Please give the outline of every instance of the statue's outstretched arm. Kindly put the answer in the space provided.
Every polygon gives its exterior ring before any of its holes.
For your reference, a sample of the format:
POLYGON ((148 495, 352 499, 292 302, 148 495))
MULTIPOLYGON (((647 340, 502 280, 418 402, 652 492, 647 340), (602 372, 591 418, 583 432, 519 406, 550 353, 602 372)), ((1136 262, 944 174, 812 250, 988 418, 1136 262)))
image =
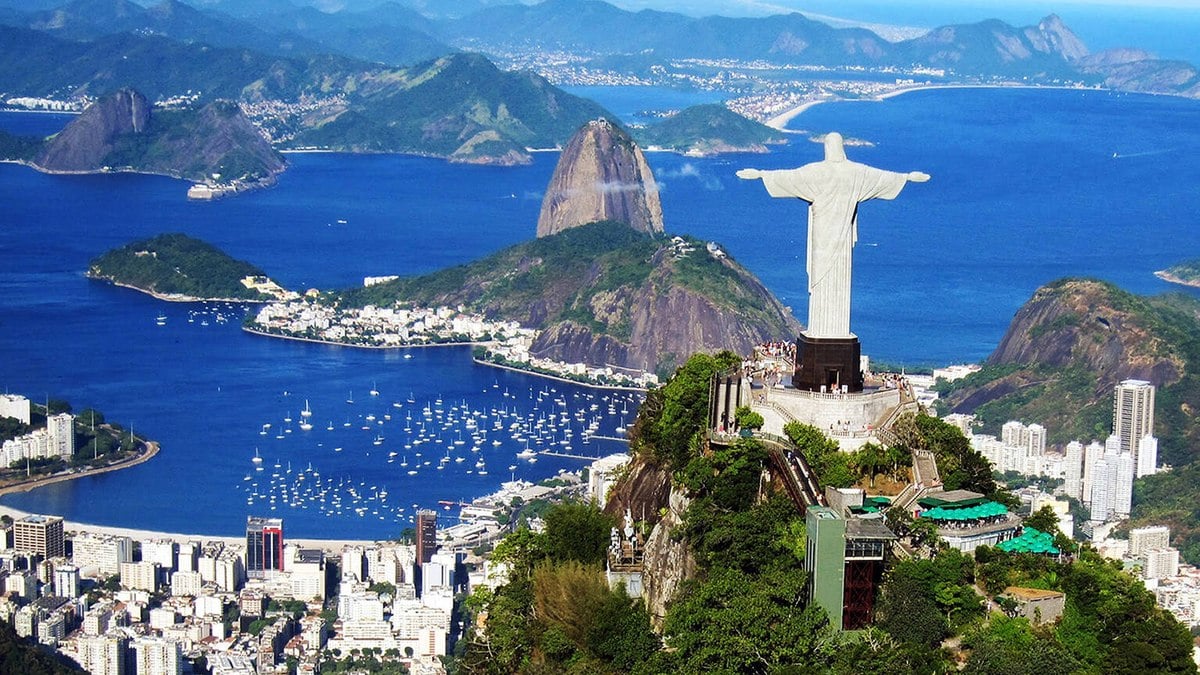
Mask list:
POLYGON ((762 177, 763 173, 761 170, 748 168, 747 169, 743 169, 736 172, 737 177, 748 180, 758 179, 762 177))
POLYGON ((911 182, 925 182, 929 181, 931 177, 929 174, 917 171, 907 173, 907 180, 911 182))

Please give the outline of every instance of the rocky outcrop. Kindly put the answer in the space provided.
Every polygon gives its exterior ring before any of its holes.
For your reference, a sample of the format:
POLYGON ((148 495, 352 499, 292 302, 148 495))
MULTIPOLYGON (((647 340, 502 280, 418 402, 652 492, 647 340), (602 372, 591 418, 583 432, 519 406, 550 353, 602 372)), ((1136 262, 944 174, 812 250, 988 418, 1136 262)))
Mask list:
POLYGON ((148 100, 135 90, 123 89, 94 103, 60 133, 50 139, 33 161, 35 167, 48 172, 79 172, 126 171, 160 174, 201 182, 215 181, 236 190, 270 179, 285 169, 285 161, 241 111, 237 104, 227 101, 214 101, 198 109, 152 111, 148 100))
POLYGON ((425 306, 467 306, 492 319, 515 321, 542 332, 530 349, 533 355, 598 367, 611 366, 668 373, 694 352, 730 349, 744 354, 762 341, 792 339, 801 326, 760 281, 716 245, 681 236, 666 240, 636 232, 620 222, 593 223, 520 244, 468 265, 344 293, 341 301, 351 306, 383 306, 399 301, 425 306))
POLYGON ((131 89, 123 89, 113 94, 96 101, 48 142, 34 162, 47 171, 66 172, 96 171, 105 165, 106 160, 116 147, 121 137, 145 132, 150 120, 151 105, 143 95, 131 89))
POLYGON ((1089 49, 1057 15, 1051 14, 1040 21, 1036 28, 1030 27, 1024 30, 1025 35, 1036 50, 1048 53, 1057 54, 1069 62, 1075 62, 1089 55, 1089 49))
POLYGON ((1058 368, 1074 367, 1096 374, 1113 383, 1122 379, 1144 379, 1161 386, 1178 381, 1186 365, 1175 347, 1165 341, 1166 336, 1155 333, 1153 322, 1140 312, 1132 311, 1124 292, 1106 283, 1092 280, 1069 280, 1040 288, 1017 313, 1000 343, 986 362, 993 365, 1014 365, 1037 364, 1043 367, 1058 368))
POLYGON ((684 514, 690 502, 680 489, 671 489, 666 514, 652 529, 646 540, 643 570, 644 600, 653 625, 656 629, 661 631, 669 605, 675 598, 682 584, 696 575, 698 567, 694 554, 686 540, 673 536, 673 530, 682 524, 684 514))
POLYGON ((537 237, 548 236, 579 225, 605 220, 623 222, 639 232, 658 233, 663 231, 663 213, 655 180, 642 152, 626 132, 606 120, 595 120, 587 124, 576 133, 563 151, 545 194, 537 228, 537 237))
POLYGON ((1116 90, 1146 93, 1176 95, 1200 99, 1200 70, 1188 63, 1181 61, 1157 59, 1147 52, 1131 49, 1116 49, 1097 53, 1077 63, 1082 73, 1101 77, 1103 86, 1116 90))

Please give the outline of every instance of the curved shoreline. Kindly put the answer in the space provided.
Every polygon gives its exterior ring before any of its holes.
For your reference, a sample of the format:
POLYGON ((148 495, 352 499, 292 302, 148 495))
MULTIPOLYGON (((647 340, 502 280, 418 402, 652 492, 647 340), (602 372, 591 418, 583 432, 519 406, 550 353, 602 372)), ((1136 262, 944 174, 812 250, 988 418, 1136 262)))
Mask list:
POLYGON ((649 389, 629 386, 613 385, 606 385, 587 383, 534 371, 482 360, 473 356, 472 359, 477 364, 494 367, 515 372, 590 388, 625 391, 645 392, 649 389))
POLYGON ((467 342, 427 343, 419 343, 400 345, 369 345, 340 342, 316 338, 310 338, 272 333, 255 329, 243 324, 242 331, 252 334, 265 337, 343 347, 365 349, 401 349, 435 347, 457 347, 482 345, 489 343, 471 341, 467 342))
POLYGON ((1033 90, 1041 89, 1050 90, 1105 91, 1113 91, 1100 87, 1083 87, 1055 85, 994 84, 926 84, 902 88, 872 97, 856 98, 844 98, 838 97, 807 101, 767 120, 764 124, 780 131, 795 133, 794 130, 787 129, 787 125, 795 118, 816 105, 826 103, 867 101, 872 102, 879 102, 905 94, 920 91, 958 89, 1010 89, 1033 90))
POLYGON ((267 304, 276 300, 256 300, 236 298, 202 298, 178 294, 165 294, 118 281, 111 278, 85 273, 85 277, 92 280, 107 282, 111 285, 140 292, 162 301, 180 303, 217 302, 255 304, 267 304))
POLYGON ((158 454, 160 447, 157 441, 145 441, 147 448, 145 452, 129 460, 108 465, 100 468, 86 470, 65 474, 57 474, 46 477, 0 487, 0 497, 9 494, 27 492, 53 484, 106 473, 136 466, 149 460, 158 454))
MULTIPOLYGON (((402 345, 364 345, 339 342, 314 338, 308 338, 270 333, 242 325, 242 331, 258 336, 333 346, 366 349, 376 349, 381 350, 438 347, 471 347, 489 344, 485 342, 421 343, 402 345)), ((615 385, 604 385, 587 383, 534 371, 499 364, 476 358, 472 355, 472 361, 481 365, 499 368, 532 376, 568 383, 591 388, 616 390, 646 392, 645 388, 615 385)))

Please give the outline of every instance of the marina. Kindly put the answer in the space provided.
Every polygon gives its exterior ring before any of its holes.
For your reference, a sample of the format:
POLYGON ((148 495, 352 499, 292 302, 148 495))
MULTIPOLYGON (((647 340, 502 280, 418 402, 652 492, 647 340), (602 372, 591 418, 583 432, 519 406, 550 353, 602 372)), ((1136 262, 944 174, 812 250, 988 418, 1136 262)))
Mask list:
MULTIPOLYGON (((248 461, 251 466, 234 487, 243 496, 247 509, 290 518, 298 512, 310 511, 326 518, 370 519, 400 526, 411 524, 421 503, 405 501, 413 485, 438 472, 438 480, 462 481, 489 475, 489 463, 506 467, 502 472, 511 482, 542 457, 575 460, 576 468, 613 451, 612 445, 626 441, 616 432, 629 424, 640 399, 635 393, 593 391, 544 385, 513 391, 496 381, 481 393, 499 401, 487 406, 438 396, 420 403, 406 399, 387 402, 373 383, 370 397, 352 417, 349 428, 331 428, 298 438, 282 435, 271 449, 277 457, 266 473, 258 447, 248 461), (332 456, 345 450, 356 470, 348 470, 339 458, 337 471, 320 471, 332 456), (306 468, 296 469, 289 457, 304 456, 306 468), (339 444, 327 451, 334 439, 339 444)), ((438 504, 446 509, 471 495, 451 495, 457 500, 439 499, 438 504)), ((306 397, 300 419, 304 421, 316 413, 306 397)), ((291 413, 284 411, 281 424, 291 424, 291 413)), ((335 406, 354 406, 353 397, 335 406)), ((262 422, 262 429, 271 428, 276 422, 262 422)))

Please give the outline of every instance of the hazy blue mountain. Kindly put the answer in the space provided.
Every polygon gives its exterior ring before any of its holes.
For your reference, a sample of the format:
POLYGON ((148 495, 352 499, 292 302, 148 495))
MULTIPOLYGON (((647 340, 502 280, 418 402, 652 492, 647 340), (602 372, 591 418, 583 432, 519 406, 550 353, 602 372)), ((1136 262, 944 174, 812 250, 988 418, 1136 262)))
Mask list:
POLYGON ((327 55, 287 58, 247 49, 221 48, 195 43, 183 43, 163 37, 120 33, 85 42, 59 39, 37 30, 0 26, 0 91, 36 96, 103 95, 131 85, 153 100, 190 91, 202 93, 202 98, 254 99, 258 98, 293 99, 305 92, 319 92, 324 78, 343 79, 348 75, 379 68, 350 58, 327 55))
POLYGON ((1057 16, 1051 15, 1034 26, 1016 28, 995 19, 972 24, 939 27, 920 37, 897 44, 897 54, 908 61, 946 68, 965 74, 1000 74, 1005 75, 1022 73, 1069 77, 1079 73, 1074 63, 1087 55, 1086 47, 1057 16))
POLYGON ((437 57, 454 50, 430 36, 434 29, 433 23, 417 12, 391 1, 362 12, 345 11, 329 14, 310 7, 298 7, 256 18, 254 22, 268 30, 288 35, 296 35, 328 52, 332 52, 370 61, 398 65, 411 64, 437 57))
POLYGON ((281 55, 314 54, 331 50, 322 47, 317 43, 297 36, 267 32, 250 23, 214 12, 204 12, 177 0, 164 0, 147 7, 125 0, 74 0, 54 9, 25 14, 19 22, 10 20, 4 23, 36 29, 61 38, 77 40, 91 40, 110 35, 129 32, 144 35, 159 35, 183 42, 198 42, 220 47, 243 47, 281 55))
POLYGON ((518 0, 188 0, 198 7, 215 9, 235 16, 246 17, 257 17, 290 10, 296 7, 312 7, 326 13, 357 13, 366 12, 393 1, 430 18, 451 18, 462 17, 484 8, 504 4, 514 4, 518 0))
POLYGON ((708 58, 763 59, 782 64, 845 65, 931 65, 947 67, 964 74, 1057 76, 1076 73, 1070 62, 1086 54, 1086 49, 1062 22, 1052 15, 1037 26, 1015 27, 993 20, 975 24, 941 27, 920 38, 893 44, 862 28, 835 28, 796 13, 758 18, 691 17, 675 13, 646 10, 631 13, 600 0, 548 0, 535 6, 513 5, 486 9, 460 20, 446 22, 441 36, 458 44, 481 45, 527 44, 601 54, 650 54, 665 58, 692 57, 708 58))
POLYGON ((464 162, 521 163, 530 161, 525 147, 550 147, 565 143, 584 122, 611 114, 590 100, 567 94, 532 72, 502 72, 482 55, 458 53, 400 71, 392 71, 358 85, 367 92, 339 116, 301 133, 292 144, 299 146, 318 146, 351 151, 390 151, 428 153, 464 162))
POLYGON ((402 70, 337 56, 284 58, 244 49, 228 49, 176 42, 162 37, 122 33, 87 42, 62 40, 34 30, 0 26, 0 91, 39 96, 102 95, 127 87, 137 88, 151 101, 189 91, 202 93, 201 102, 222 98, 252 103, 265 100, 295 101, 303 94, 325 99, 341 94, 343 101, 299 122, 293 146, 318 146, 350 151, 383 151, 425 154, 472 162, 515 163, 531 161, 525 148, 562 144, 587 120, 612 115, 593 102, 563 92, 536 74, 503 72, 480 54, 455 54, 402 70), (29 68, 30 63, 47 63, 45 68, 29 68))

